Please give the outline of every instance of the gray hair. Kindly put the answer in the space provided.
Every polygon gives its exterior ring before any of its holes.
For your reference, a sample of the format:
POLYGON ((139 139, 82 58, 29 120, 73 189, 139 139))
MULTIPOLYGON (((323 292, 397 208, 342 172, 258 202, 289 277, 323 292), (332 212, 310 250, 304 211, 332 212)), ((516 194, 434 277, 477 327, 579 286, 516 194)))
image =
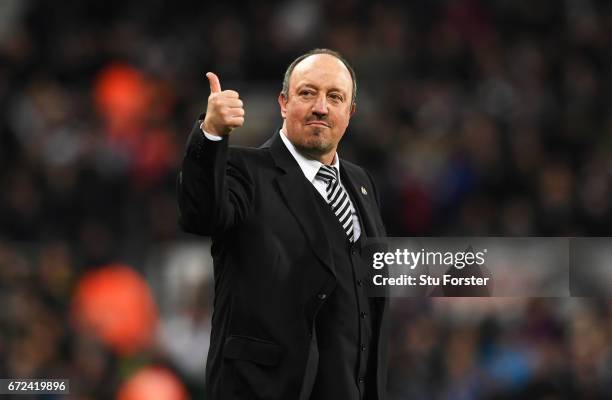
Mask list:
POLYGON ((351 105, 354 105, 356 100, 357 85, 355 72, 347 60, 336 51, 324 48, 316 48, 298 57, 290 64, 285 73, 284 76, 281 94, 286 98, 288 98, 289 90, 289 83, 291 75, 296 65, 308 57, 319 54, 327 54, 336 58, 342 62, 348 70, 352 79, 352 92, 351 105))

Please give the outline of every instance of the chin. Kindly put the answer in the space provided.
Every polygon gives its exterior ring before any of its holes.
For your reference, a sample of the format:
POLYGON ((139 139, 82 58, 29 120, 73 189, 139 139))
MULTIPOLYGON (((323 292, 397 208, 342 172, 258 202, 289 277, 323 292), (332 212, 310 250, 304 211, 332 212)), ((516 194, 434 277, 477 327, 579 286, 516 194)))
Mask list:
POLYGON ((320 140, 307 140, 296 147, 304 152, 313 156, 318 156, 327 154, 333 147, 330 144, 320 140))
POLYGON ((308 138, 304 143, 305 147, 308 147, 313 149, 318 149, 323 150, 328 147, 329 147, 329 142, 328 144, 321 132, 317 132, 319 133, 314 133, 313 137, 308 138))
POLYGON ((326 154, 334 147, 329 138, 329 132, 325 132, 326 128, 316 127, 310 127, 310 129, 303 131, 296 137, 294 136, 295 140, 290 139, 296 148, 302 152, 311 156, 318 156, 326 154))

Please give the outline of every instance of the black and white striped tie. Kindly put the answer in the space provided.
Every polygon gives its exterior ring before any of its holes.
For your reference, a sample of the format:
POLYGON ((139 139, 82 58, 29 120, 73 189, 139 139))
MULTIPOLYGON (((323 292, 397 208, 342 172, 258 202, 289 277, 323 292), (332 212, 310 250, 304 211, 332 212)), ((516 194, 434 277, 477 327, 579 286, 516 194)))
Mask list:
POLYGON ((324 165, 322 165, 316 175, 316 177, 326 182, 327 201, 330 206, 337 217, 343 229, 351 242, 353 241, 354 231, 352 215, 352 209, 348 194, 344 188, 340 184, 338 180, 338 172, 335 167, 324 165))

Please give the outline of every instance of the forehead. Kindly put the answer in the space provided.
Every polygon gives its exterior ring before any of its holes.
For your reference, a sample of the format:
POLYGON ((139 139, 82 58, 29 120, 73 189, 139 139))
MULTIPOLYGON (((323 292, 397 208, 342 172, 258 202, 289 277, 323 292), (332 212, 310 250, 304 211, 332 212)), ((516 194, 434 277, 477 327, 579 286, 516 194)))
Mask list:
POLYGON ((295 87, 305 84, 310 84, 322 87, 334 87, 350 93, 352 89, 352 79, 349 71, 342 61, 332 55, 326 54, 316 54, 306 58, 296 65, 290 77, 290 86, 295 87))

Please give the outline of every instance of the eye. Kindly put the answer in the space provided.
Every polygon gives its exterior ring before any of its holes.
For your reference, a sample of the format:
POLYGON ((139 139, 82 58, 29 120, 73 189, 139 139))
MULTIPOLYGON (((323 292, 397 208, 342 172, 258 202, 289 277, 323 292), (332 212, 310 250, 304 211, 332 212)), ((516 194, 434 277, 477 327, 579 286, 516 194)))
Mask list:
POLYGON ((303 97, 312 97, 314 95, 314 91, 306 89, 303 89, 298 92, 299 95, 303 97))
POLYGON ((333 100, 331 101, 338 102, 342 102, 344 99, 342 95, 338 93, 332 93, 328 96, 333 100))

